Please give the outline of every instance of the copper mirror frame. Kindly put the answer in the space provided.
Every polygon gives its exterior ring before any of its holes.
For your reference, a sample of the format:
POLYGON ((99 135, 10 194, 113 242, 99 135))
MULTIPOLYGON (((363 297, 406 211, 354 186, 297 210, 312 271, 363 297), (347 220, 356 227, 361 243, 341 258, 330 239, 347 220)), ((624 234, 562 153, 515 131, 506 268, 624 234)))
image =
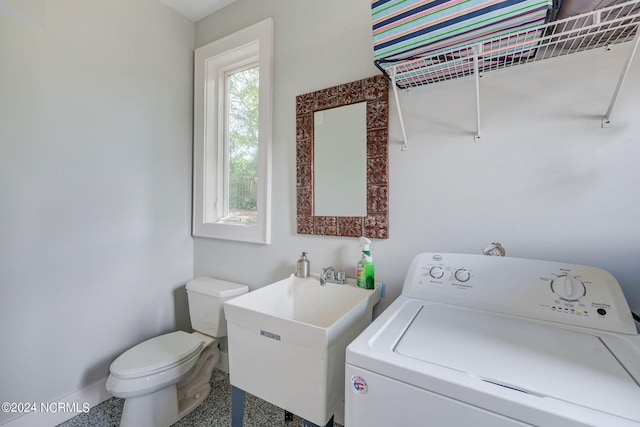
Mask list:
POLYGON ((388 133, 389 117, 388 94, 388 81, 385 76, 379 75, 365 79, 328 88, 296 97, 296 162, 297 232, 301 234, 379 238, 384 239, 388 238, 389 189, 388 156, 388 133), (357 103, 366 101, 367 163, 367 215, 363 217, 341 216, 315 216, 314 211, 314 112, 357 103))

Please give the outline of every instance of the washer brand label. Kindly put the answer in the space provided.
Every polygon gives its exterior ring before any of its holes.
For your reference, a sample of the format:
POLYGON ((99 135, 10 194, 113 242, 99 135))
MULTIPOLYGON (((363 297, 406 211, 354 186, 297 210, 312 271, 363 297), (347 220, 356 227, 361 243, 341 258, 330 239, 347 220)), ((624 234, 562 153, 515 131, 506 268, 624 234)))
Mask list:
POLYGON ((281 336, 277 334, 272 333, 264 330, 260 330, 260 335, 269 338, 279 341, 281 341, 281 336))
POLYGON ((353 386, 354 392, 357 394, 363 395, 367 393, 368 389, 368 387, 366 381, 361 377, 357 375, 353 375, 352 377, 351 375, 351 382, 353 386))

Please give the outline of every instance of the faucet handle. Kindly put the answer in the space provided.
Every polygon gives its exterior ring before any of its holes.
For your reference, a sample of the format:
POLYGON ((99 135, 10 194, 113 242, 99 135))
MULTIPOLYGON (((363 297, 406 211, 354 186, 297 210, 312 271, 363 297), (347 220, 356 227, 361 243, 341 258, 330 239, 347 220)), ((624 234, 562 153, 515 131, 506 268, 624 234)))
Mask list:
POLYGON ((324 285, 328 282, 333 283, 342 284, 346 283, 346 272, 343 270, 338 271, 336 276, 336 272, 333 267, 329 267, 325 268, 322 268, 322 273, 320 279, 320 285, 324 285))

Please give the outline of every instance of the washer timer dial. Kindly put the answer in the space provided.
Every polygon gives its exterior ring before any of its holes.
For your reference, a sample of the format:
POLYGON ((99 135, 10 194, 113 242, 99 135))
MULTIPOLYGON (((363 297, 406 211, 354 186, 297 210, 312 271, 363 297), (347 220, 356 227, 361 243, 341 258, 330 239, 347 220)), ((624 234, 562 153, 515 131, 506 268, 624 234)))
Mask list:
POLYGON ((470 271, 464 268, 460 268, 454 272, 454 278, 460 282, 467 282, 470 278, 470 271))
POLYGON ((430 276, 435 279, 441 279, 444 275, 444 271, 441 267, 437 266, 433 266, 429 271, 430 276))
POLYGON ((562 299, 568 301, 576 301, 586 294, 586 290, 583 283, 574 277, 563 275, 555 278, 551 283, 551 290, 562 299))

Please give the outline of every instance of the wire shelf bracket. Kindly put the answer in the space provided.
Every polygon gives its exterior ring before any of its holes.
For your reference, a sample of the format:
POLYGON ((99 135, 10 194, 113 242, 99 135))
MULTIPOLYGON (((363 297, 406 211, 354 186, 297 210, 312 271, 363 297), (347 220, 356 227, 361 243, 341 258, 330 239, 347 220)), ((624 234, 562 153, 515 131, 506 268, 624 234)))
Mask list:
POLYGON ((602 127, 612 127, 612 115, 640 42, 640 0, 629 1, 568 18, 499 35, 489 39, 480 40, 470 44, 458 45, 423 54, 418 57, 381 65, 391 80, 403 139, 402 151, 408 150, 408 139, 397 89, 408 89, 473 75, 475 80, 476 128, 474 140, 479 141, 481 136, 480 105, 480 78, 483 73, 600 48, 608 50, 614 45, 630 42, 629 53, 620 75, 607 111, 602 120, 602 127))
MULTIPOLYGON (((403 139, 402 151, 406 151, 408 148, 408 141, 405 127, 403 119, 401 105, 399 99, 398 92, 398 88, 396 84, 392 84, 393 92, 398 114, 399 118, 399 121, 402 133, 403 139)), ((394 67, 392 70, 392 82, 396 82, 395 81, 396 76, 395 75, 396 71, 394 67)))
POLYGON ((640 31, 638 31, 639 26, 637 26, 635 35, 632 46, 622 71, 619 77, 617 85, 606 113, 602 120, 602 127, 607 128, 612 127, 611 118, 614 108, 632 63, 636 52, 640 42, 640 31))

